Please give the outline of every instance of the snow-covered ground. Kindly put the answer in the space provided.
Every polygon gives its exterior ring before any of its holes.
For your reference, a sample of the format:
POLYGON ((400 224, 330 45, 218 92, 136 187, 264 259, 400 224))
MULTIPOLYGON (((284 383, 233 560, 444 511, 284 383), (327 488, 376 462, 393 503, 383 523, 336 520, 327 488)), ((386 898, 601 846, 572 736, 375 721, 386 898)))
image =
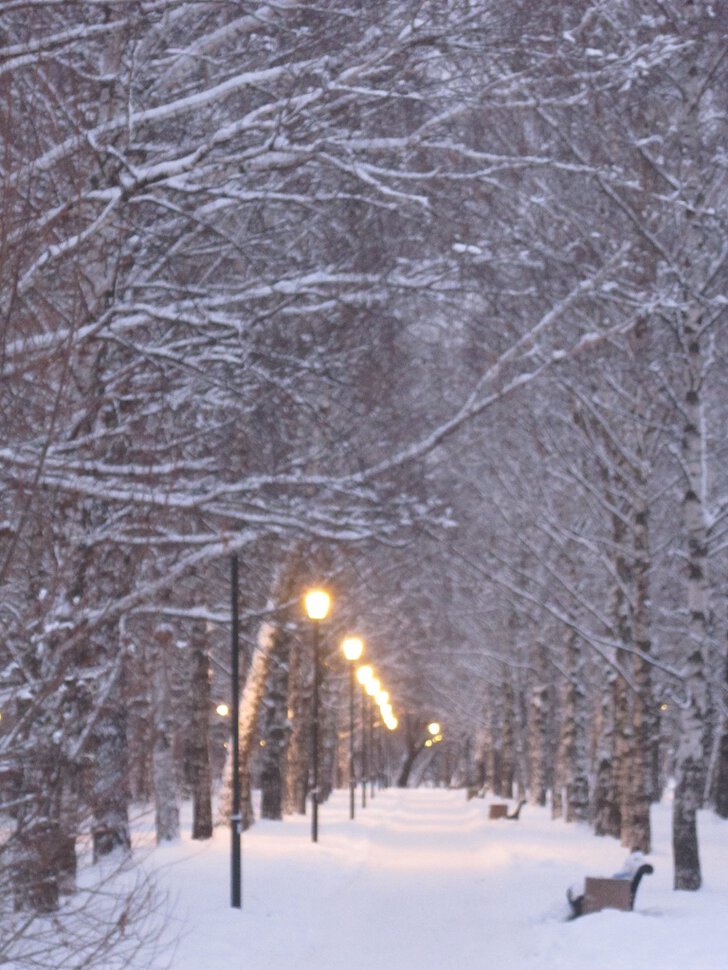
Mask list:
POLYGON ((243 909, 230 908, 229 832, 221 827, 209 843, 181 842, 153 850, 147 862, 170 894, 167 933, 178 942, 170 964, 173 970, 380 970, 481 970, 485 967, 536 970, 721 970, 727 965, 724 919, 728 913, 728 824, 705 812, 699 818, 704 887, 699 893, 673 892, 670 853, 670 809, 667 803, 653 808, 655 874, 642 879, 634 913, 607 911, 568 922, 564 888, 585 875, 611 875, 620 868, 627 854, 614 839, 596 838, 587 827, 552 821, 546 810, 526 805, 518 822, 487 819, 487 800, 466 800, 463 790, 383 790, 350 822, 346 793, 338 792, 320 810, 319 843, 311 844, 308 818, 258 823, 243 836, 243 909))

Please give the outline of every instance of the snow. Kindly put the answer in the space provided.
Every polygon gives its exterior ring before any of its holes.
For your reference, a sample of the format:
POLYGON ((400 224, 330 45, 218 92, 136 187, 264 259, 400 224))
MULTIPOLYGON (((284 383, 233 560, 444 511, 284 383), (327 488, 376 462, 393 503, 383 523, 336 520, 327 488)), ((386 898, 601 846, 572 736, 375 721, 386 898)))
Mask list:
MULTIPOLYGON (((667 802, 653 808, 654 852, 648 857, 656 872, 641 881, 634 912, 605 911, 568 922, 565 888, 586 875, 610 875, 621 868, 628 853, 613 839, 595 837, 588 827, 551 820, 548 809, 525 805, 518 822, 487 819, 488 800, 466 800, 463 790, 381 790, 351 822, 346 792, 337 792, 320 808, 318 844, 310 841, 310 820, 301 816, 279 822, 259 821, 243 837, 243 909, 231 909, 229 830, 219 827, 210 842, 193 842, 187 837, 152 851, 145 865, 155 871, 160 887, 169 891, 166 934, 178 944, 166 957, 173 970, 222 970, 243 965, 250 970, 362 970, 385 965, 393 970, 478 970, 505 965, 516 970, 638 970, 659 966, 661 970, 716 970, 726 964, 723 928, 728 896, 728 823, 704 811, 699 822, 705 886, 697 893, 673 892, 670 850, 670 807, 667 802)), ((167 964, 160 958, 146 967, 159 970, 167 964)))

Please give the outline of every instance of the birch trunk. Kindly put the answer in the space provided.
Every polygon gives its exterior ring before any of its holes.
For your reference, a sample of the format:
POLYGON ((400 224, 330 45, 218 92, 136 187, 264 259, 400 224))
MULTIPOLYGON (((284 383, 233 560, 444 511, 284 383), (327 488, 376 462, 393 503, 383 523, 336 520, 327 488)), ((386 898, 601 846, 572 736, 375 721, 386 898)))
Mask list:
POLYGON ((584 664, 583 651, 577 635, 570 631, 567 648, 568 670, 569 679, 566 686, 564 700, 564 712, 559 749, 557 777, 560 781, 565 803, 562 810, 566 821, 583 821, 589 818, 589 784, 588 777, 584 681, 584 664))
POLYGON ((188 776, 191 787, 193 809, 192 838, 198 840, 211 839, 213 832, 212 796, 212 774, 209 745, 209 722, 211 706, 210 663, 205 624, 198 621, 193 624, 190 643, 192 655, 192 673, 190 689, 190 728, 187 749, 188 776))
POLYGON ((620 822, 619 801, 617 793, 615 763, 616 731, 615 708, 616 674, 612 673, 607 676, 607 689, 602 696, 599 713, 596 746, 596 776, 593 797, 593 821, 595 834, 620 837, 620 822))
POLYGON ((153 759, 153 777, 155 800, 156 839, 158 843, 176 840, 179 836, 179 814, 174 753, 174 738, 175 728, 171 696, 170 671, 172 660, 173 629, 165 625, 158 625, 154 635, 155 647, 153 693, 153 713, 155 724, 153 759))
MULTIPOLYGON (((715 776, 714 789, 715 810, 719 817, 728 819, 728 722, 724 714, 722 721, 715 776)), ((728 689, 728 660, 724 665, 724 689, 728 689)))
POLYGON ((311 754, 310 741, 311 706, 310 702, 312 678, 309 671, 307 677, 303 663, 301 644, 297 639, 292 645, 290 664, 288 701, 289 740, 286 755, 286 765, 284 785, 284 811, 288 814, 305 814, 308 794, 308 769, 311 754))
MULTIPOLYGON (((128 854, 131 847, 128 807, 129 803, 128 778, 128 756, 126 722, 126 710, 123 687, 123 665, 121 665, 119 675, 108 696, 101 704, 101 710, 94 728, 90 747, 92 756, 91 802, 93 809, 92 835, 93 841, 93 856, 94 862, 118 850, 128 854)), ((118 624, 104 624, 97 634, 103 645, 99 650, 100 655, 108 656, 114 649, 118 654, 120 649, 118 624)))
POLYGON ((547 685, 540 684, 532 687, 529 726, 529 768, 531 800, 533 804, 545 806, 547 797, 548 783, 549 729, 549 689, 547 685))
POLYGON ((698 890, 702 882, 698 843, 696 813, 701 804, 704 786, 704 736, 707 712, 706 656, 708 633, 706 564, 707 542, 706 518, 703 495, 703 433, 700 394, 702 366, 698 327, 700 321, 686 320, 684 339, 687 361, 687 386, 684 403, 683 461, 686 478, 686 489, 683 501, 684 524, 687 538, 688 582, 687 594, 688 608, 686 655, 683 671, 687 702, 681 706, 679 714, 679 739, 676 758, 676 785, 673 806, 673 823, 674 885, 676 889, 698 890))
POLYGON ((650 812, 652 781, 652 760, 654 724, 650 656, 651 648, 650 618, 648 509, 644 498, 637 506, 634 517, 633 534, 635 551, 633 577, 634 581, 633 632, 634 645, 641 652, 635 657, 633 668, 636 693, 632 706, 632 735, 633 743, 630 761, 630 771, 623 804, 622 843, 632 851, 638 850, 646 854, 651 850, 650 812))
MULTIPOLYGON (((255 741, 257 722, 264 694, 266 678, 272 650, 275 643, 276 627, 271 623, 266 621, 260 625, 250 667, 241 696, 238 724, 240 777, 242 794, 241 803, 244 830, 249 828, 253 821, 250 785, 250 762, 255 741)), ((230 751, 227 758, 224 769, 219 804, 220 818, 225 821, 229 820, 232 803, 232 755, 230 751)))
POLYGON ((265 744, 261 757, 261 785, 262 791, 261 818, 280 820, 283 816, 283 783, 287 741, 289 736, 289 723, 287 715, 287 700, 289 673, 289 661, 291 634, 283 628, 277 635, 271 660, 268 684, 263 711, 262 733, 265 744))
POLYGON ((510 680, 506 679, 503 685, 503 725, 501 743, 501 782, 497 794, 507 799, 512 798, 516 769, 516 737, 514 703, 514 693, 510 680))

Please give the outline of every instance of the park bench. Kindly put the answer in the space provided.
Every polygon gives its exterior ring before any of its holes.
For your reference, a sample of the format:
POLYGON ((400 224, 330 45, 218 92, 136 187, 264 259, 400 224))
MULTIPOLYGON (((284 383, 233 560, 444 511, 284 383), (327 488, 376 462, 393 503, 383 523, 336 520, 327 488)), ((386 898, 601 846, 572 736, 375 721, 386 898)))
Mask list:
POLYGON ((518 820, 522 807, 526 804, 525 800, 521 800, 513 812, 509 812, 507 803, 492 803, 489 807, 489 819, 505 818, 511 820, 518 820))
POLYGON ((586 877, 583 895, 576 894, 571 887, 567 891, 567 898, 572 911, 570 919, 607 909, 629 911, 633 909, 638 887, 644 875, 652 874, 654 870, 652 865, 643 863, 630 875, 607 878, 599 877, 586 877))

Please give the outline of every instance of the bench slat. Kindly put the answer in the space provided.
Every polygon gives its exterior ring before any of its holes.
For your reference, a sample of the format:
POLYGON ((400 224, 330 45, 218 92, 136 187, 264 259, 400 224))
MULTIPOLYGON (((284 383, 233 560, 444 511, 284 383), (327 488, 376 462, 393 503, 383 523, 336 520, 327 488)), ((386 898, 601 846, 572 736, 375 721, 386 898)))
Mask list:
POLYGON ((494 803, 489 806, 489 819, 493 819, 505 817, 507 815, 508 809, 507 804, 494 803))
POLYGON ((583 912, 587 914, 597 912, 606 908, 628 911, 631 909, 631 883, 629 879, 600 878, 596 877, 586 877, 583 912))

